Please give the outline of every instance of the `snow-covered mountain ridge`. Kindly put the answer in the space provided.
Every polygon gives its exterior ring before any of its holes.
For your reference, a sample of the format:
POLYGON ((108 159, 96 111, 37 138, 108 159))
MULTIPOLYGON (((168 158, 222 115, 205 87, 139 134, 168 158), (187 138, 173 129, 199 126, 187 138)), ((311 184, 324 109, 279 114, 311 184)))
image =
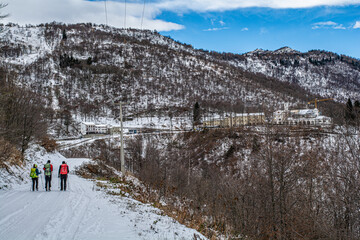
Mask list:
POLYGON ((121 100, 129 103, 126 108, 127 114, 169 114, 169 109, 175 116, 190 110, 195 102, 199 101, 204 108, 219 111, 236 111, 234 112, 273 110, 280 108, 284 102, 289 102, 291 106, 305 106, 307 101, 316 97, 331 97, 342 104, 347 98, 360 99, 360 73, 358 60, 328 52, 312 51, 304 54, 287 47, 274 51, 257 50, 241 55, 226 53, 218 53, 195 49, 188 45, 177 42, 156 32, 130 29, 120 29, 90 24, 65 25, 56 23, 34 26, 8 25, 0 36, 1 61, 0 65, 8 71, 8 77, 15 80, 18 84, 32 89, 46 97, 48 105, 57 111, 64 119, 65 111, 82 118, 117 115, 115 102, 121 100))
POLYGON ((301 86, 313 94, 321 96, 325 98, 334 98, 340 102, 344 102, 349 98, 356 99, 360 99, 360 61, 356 59, 326 51, 314 50, 304 53, 299 52, 288 47, 285 47, 274 51, 258 50, 244 54, 244 58, 239 58, 234 60, 230 60, 231 63, 245 70, 257 73, 261 73, 267 76, 276 78, 281 81, 293 83, 301 86))

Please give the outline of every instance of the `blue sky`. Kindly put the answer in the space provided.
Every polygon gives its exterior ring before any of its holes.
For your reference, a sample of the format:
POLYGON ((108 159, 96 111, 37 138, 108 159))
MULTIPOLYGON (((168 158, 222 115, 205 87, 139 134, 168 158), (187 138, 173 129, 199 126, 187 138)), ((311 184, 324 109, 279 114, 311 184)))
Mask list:
POLYGON ((215 0, 115 0, 111 1, 97 0, 11 0, 6 8, 1 11, 11 15, 3 21, 13 22, 21 24, 36 24, 55 21, 67 23, 90 22, 101 24, 106 24, 105 5, 107 12, 107 24, 118 28, 127 27, 157 30, 162 34, 184 43, 190 44, 197 48, 222 52, 244 53, 259 48, 273 50, 286 46, 304 52, 313 49, 320 49, 350 56, 360 59, 360 0, 215 0))
POLYGON ((223 52, 243 53, 259 48, 273 50, 286 46, 303 52, 313 49, 321 49, 360 58, 360 29, 354 28, 357 21, 360 21, 360 5, 355 6, 339 7, 317 7, 305 9, 282 9, 260 8, 247 8, 221 12, 211 12, 203 13, 189 12, 181 16, 172 12, 164 12, 158 17, 167 21, 176 22, 186 27, 181 30, 160 32, 182 42, 192 44, 194 47, 223 52))

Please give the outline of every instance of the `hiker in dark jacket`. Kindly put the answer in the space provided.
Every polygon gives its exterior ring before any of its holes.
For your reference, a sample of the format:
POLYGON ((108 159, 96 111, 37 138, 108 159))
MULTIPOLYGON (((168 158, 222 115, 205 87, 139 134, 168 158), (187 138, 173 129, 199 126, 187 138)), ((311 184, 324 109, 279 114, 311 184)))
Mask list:
POLYGON ((38 190, 38 177, 41 173, 40 170, 37 169, 37 165, 35 164, 34 163, 33 167, 30 172, 30 176, 32 179, 32 191, 35 191, 35 187, 37 192, 38 190))
POLYGON ((51 184, 52 176, 53 166, 54 165, 50 164, 50 160, 48 160, 48 161, 44 166, 43 171, 44 169, 45 181, 45 187, 46 191, 51 191, 51 184))
POLYGON ((63 190, 66 191, 67 181, 67 175, 69 172, 69 168, 67 164, 63 161, 59 168, 59 176, 61 179, 61 186, 60 190, 63 191, 63 190))

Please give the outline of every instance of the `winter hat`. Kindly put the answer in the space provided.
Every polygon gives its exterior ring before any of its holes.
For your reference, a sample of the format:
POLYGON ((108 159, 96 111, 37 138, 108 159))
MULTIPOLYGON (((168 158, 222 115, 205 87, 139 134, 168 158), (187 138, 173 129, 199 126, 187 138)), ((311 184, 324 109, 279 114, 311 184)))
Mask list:
POLYGON ((48 160, 47 163, 50 163, 50 160, 48 160))

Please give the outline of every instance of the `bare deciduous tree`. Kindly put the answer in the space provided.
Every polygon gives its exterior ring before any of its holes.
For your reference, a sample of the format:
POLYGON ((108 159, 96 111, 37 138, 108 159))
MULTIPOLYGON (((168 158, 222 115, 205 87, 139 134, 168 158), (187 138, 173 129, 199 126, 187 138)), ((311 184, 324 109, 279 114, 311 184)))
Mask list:
POLYGON ((18 147, 23 155, 32 139, 39 138, 46 134, 47 124, 44 115, 44 104, 41 97, 37 94, 25 89, 20 88, 11 83, 10 77, 7 81, 2 81, 4 84, 0 86, 0 136, 11 143, 18 147))

